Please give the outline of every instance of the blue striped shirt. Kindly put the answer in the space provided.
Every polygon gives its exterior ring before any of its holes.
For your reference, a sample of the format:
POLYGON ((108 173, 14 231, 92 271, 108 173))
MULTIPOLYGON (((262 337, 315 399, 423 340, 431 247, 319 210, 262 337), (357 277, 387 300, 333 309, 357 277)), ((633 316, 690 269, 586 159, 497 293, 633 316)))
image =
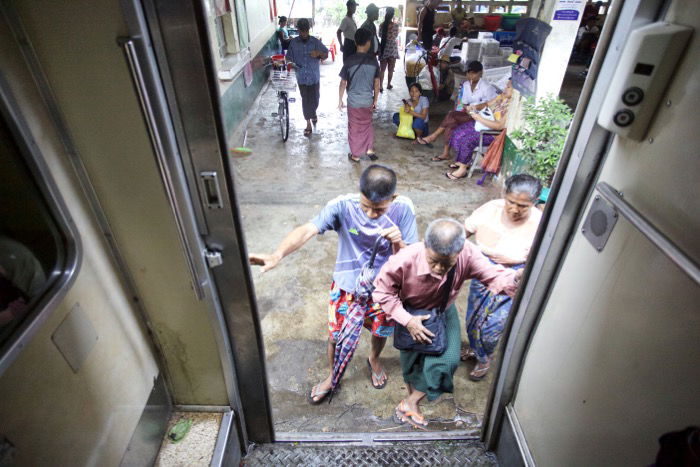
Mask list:
POLYGON ((303 85, 312 85, 320 82, 320 59, 310 57, 311 51, 316 50, 327 55, 328 50, 319 39, 310 36, 305 43, 299 36, 292 39, 288 47, 286 56, 288 61, 294 62, 296 64, 301 66, 296 69, 296 75, 297 83, 303 85))

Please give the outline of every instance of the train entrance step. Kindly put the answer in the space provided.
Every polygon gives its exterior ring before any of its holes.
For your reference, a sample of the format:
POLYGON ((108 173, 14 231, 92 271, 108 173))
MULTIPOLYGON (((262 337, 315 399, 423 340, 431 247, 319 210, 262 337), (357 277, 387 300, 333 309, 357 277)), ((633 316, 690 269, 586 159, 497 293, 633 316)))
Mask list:
POLYGON ((499 466, 496 457, 492 452, 487 452, 480 441, 435 441, 431 442, 403 441, 385 445, 359 446, 345 445, 338 443, 328 444, 306 443, 276 443, 256 446, 242 462, 242 466, 327 466, 331 465, 336 466, 447 466, 452 465, 499 466))

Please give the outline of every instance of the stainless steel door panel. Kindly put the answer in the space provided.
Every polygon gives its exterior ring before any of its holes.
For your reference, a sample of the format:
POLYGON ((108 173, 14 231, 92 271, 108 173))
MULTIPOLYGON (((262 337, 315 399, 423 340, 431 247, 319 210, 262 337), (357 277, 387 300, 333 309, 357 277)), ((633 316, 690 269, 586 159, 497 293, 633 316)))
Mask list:
POLYGON ((228 329, 235 368, 241 412, 237 418, 244 426, 249 440, 258 443, 271 441, 273 436, 262 345, 262 340, 239 216, 232 184, 232 171, 226 159, 226 142, 218 105, 219 94, 210 52, 203 6, 197 3, 150 0, 144 3, 149 29, 174 128, 185 175, 191 193, 196 190, 197 210, 203 222, 199 222, 199 233, 204 244, 202 258, 218 253, 215 268, 209 270, 221 305, 222 317, 228 329))

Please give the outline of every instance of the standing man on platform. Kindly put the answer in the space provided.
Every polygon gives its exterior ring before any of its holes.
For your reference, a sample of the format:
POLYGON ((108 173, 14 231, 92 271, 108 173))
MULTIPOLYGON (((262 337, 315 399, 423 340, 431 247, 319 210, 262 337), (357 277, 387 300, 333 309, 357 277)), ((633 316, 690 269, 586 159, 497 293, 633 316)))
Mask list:
POLYGON ((308 19, 302 18, 297 21, 296 25, 300 35, 292 39, 289 44, 287 52, 287 59, 298 65, 296 73, 297 81, 302 101, 303 112, 307 125, 303 136, 310 136, 312 132, 312 123, 315 128, 317 121, 316 112, 319 104, 320 92, 320 62, 328 57, 328 50, 319 39, 310 36, 310 23, 308 19))
POLYGON ((353 0, 348 0, 346 4, 347 8, 347 14, 343 19, 336 33, 341 52, 343 52, 343 61, 345 62, 347 58, 356 53, 355 34, 357 27, 356 23, 353 18, 355 12, 358 4, 353 0))
POLYGON ((439 4, 439 0, 428 0, 419 13, 418 18, 418 38, 422 43, 424 49, 428 52, 430 52, 432 48, 433 37, 434 33, 434 23, 437 5, 439 4))
POLYGON ((361 28, 366 29, 371 33, 370 45, 369 54, 374 55, 378 52, 379 48, 379 43, 375 21, 377 21, 379 17, 379 8, 375 4, 371 3, 366 7, 365 12, 367 16, 366 20, 361 26, 361 28))

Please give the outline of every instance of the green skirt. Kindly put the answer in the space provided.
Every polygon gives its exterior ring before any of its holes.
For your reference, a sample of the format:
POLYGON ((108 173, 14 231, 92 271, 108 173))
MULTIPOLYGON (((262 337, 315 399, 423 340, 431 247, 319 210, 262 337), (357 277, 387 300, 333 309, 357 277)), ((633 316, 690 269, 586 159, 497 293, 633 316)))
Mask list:
POLYGON ((453 393, 453 376, 460 363, 461 328, 456 307, 453 303, 445 312, 447 347, 444 353, 439 356, 433 356, 411 351, 400 351, 400 360, 404 381, 420 392, 426 393, 429 401, 437 399, 444 392, 453 393))

